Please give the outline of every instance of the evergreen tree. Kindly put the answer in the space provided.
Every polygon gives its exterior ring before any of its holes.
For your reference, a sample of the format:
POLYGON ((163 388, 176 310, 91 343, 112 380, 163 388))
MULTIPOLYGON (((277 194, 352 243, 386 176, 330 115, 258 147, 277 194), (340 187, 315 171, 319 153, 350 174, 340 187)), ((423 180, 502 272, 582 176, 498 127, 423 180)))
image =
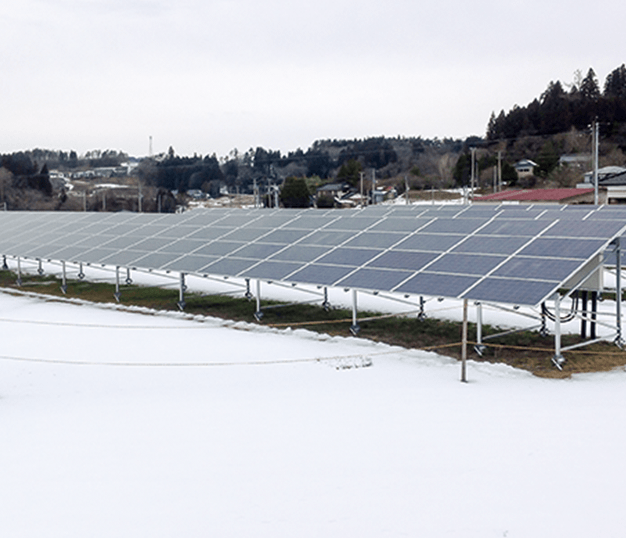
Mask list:
POLYGON ((580 90, 580 94, 584 100, 597 101, 600 97, 600 90, 598 82, 594 71, 591 67, 587 74, 581 83, 580 90))
POLYGON ((280 201, 285 208, 306 208, 310 206, 310 193, 308 187, 304 178, 288 177, 285 180, 280 192, 280 201))
POLYGON ((608 98, 626 98, 626 65, 623 64, 613 71, 607 76, 604 87, 604 96, 608 98))
POLYGON ((363 168, 360 162, 354 159, 350 159, 348 162, 343 163, 337 175, 337 179, 339 179, 348 183, 355 188, 359 184, 360 180, 360 173, 362 172, 363 168))

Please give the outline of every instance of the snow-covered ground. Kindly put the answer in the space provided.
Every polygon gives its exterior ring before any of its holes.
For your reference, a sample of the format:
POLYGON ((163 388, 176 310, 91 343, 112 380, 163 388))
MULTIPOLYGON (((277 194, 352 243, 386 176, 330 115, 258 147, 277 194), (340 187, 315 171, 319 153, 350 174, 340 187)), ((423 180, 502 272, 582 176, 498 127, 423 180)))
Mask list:
POLYGON ((458 363, 435 354, 401 349, 352 338, 329 338, 301 330, 281 331, 202 318, 186 319, 182 314, 154 315, 109 307, 48 301, 32 296, 0 293, 0 533, 10 538, 137 537, 364 537, 622 537, 626 523, 626 434, 623 428, 626 411, 625 371, 579 376, 569 380, 544 380, 506 366, 469 363, 469 384, 460 383, 458 363))

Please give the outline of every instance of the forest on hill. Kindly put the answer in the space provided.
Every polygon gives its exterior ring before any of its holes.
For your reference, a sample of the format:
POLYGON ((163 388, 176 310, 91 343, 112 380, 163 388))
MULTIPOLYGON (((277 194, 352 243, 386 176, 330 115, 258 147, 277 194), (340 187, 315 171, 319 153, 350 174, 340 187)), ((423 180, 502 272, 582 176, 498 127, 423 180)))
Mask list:
POLYGON ((573 83, 569 85, 568 92, 560 81, 551 81, 543 94, 524 107, 514 106, 507 114, 503 111, 497 116, 493 112, 487 127, 487 140, 494 141, 502 139, 511 140, 526 136, 549 135, 567 132, 571 130, 584 131, 596 120, 600 122, 602 134, 621 144, 623 149, 626 144, 626 66, 622 64, 607 76, 602 88, 592 67, 583 78, 578 71, 573 83))

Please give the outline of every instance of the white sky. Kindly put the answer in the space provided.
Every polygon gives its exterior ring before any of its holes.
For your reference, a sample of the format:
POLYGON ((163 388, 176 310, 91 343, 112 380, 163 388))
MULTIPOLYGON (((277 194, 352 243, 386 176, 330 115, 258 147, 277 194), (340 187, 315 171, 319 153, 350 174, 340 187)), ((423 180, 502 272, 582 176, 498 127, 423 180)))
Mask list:
POLYGON ((308 147, 316 139, 385 136, 461 137, 483 135, 491 112, 526 104, 543 92, 551 80, 572 81, 576 70, 594 68, 602 85, 607 74, 626 61, 623 52, 623 24, 626 6, 621 0, 600 0, 592 4, 552 1, 441 0, 437 2, 349 0, 209 0, 4 0, 0 6, 0 81, 0 153, 38 147, 63 150, 116 149, 135 155, 147 154, 151 135, 155 152, 166 151, 171 144, 178 154, 226 154, 235 147, 242 151, 258 146, 285 151, 308 147))

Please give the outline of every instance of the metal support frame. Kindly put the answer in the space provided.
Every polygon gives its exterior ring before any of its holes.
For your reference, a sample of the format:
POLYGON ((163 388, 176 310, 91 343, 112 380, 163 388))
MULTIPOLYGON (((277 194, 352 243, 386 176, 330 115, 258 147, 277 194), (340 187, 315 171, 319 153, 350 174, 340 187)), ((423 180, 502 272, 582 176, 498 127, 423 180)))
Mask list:
POLYGON ((83 264, 81 261, 79 264, 79 271, 77 277, 78 275, 79 280, 80 280, 84 279, 85 275, 85 274, 83 270, 83 264))
POLYGON ((250 280, 251 279, 247 278, 245 280, 246 287, 246 291, 244 295, 244 296, 249 302, 253 297, 250 287, 250 280))
POLYGON ((120 286, 120 267, 116 265, 115 270, 115 289, 114 296, 117 302, 120 302, 121 295, 120 286))
POLYGON ((352 288, 352 324, 350 328, 350 332, 356 337, 360 331, 360 326, 358 325, 357 314, 357 290, 352 288))
POLYGON ((22 286, 22 278, 21 263, 21 259, 18 255, 17 260, 17 278, 16 282, 17 286, 22 286))
POLYGON ((131 269, 129 268, 127 268, 126 273, 126 277, 125 282, 127 285, 131 285, 133 281, 131 277, 131 269))
POLYGON ((554 347, 555 352, 551 362, 561 371, 565 360, 562 355, 561 344, 561 326, 560 309, 561 297, 559 293, 557 292, 554 297, 554 315, 555 319, 554 324, 555 333, 554 338, 555 345, 554 347))
POLYGON ((616 296, 615 300, 616 304, 616 336, 614 342, 618 347, 623 348, 624 344, 624 341, 622 337, 621 318, 622 287, 621 280, 621 251, 620 236, 615 239, 616 245, 615 251, 616 261, 616 296))
POLYGON ((6 258, 6 255, 3 255, 2 271, 3 270, 7 270, 9 269, 6 258))
POLYGON ((476 344, 474 347, 475 352, 482 357, 486 347, 483 343, 482 330, 483 320, 482 303, 476 301, 476 344))
POLYGON ((185 282, 185 273, 181 272, 179 282, 179 300, 177 303, 178 308, 182 311, 186 307, 185 296, 185 292, 187 289, 185 282))
POLYGON ((254 314, 255 319, 260 322, 263 316, 263 312, 261 310, 261 280, 257 279, 256 282, 256 310, 254 314))
POLYGON ((422 321, 426 318, 425 309, 425 301, 423 296, 420 296, 419 301, 419 311, 417 317, 418 321, 422 321))
POLYGON ((39 258, 37 261, 38 261, 38 267, 37 272, 40 276, 43 275, 44 271, 43 267, 43 263, 42 259, 39 258))
POLYGON ((591 311, 590 332, 590 336, 591 340, 596 339, 597 315, 597 311, 598 293, 594 290, 591 295, 591 311))
POLYGON ((540 315, 541 323, 540 327, 539 332, 542 337, 546 337, 549 333, 547 327, 547 317, 545 313, 544 308, 545 303, 542 303, 542 306, 540 315))
POLYGON ((327 313, 329 311, 331 306, 329 301, 328 298, 328 288, 324 286, 323 291, 323 299, 322 306, 327 313))
POLYGON ((581 304, 582 302, 581 311, 581 330, 580 335, 582 339, 587 339, 587 319, 588 297, 588 291, 584 290, 581 293, 581 304))
POLYGON ((468 333, 468 301, 465 297, 463 300, 463 309, 462 332, 462 338, 461 361, 461 382, 467 383, 467 355, 468 333))
POLYGON ((62 281, 61 290, 63 294, 67 294, 67 282, 66 267, 66 263, 67 262, 63 261, 61 262, 62 266, 62 281))

